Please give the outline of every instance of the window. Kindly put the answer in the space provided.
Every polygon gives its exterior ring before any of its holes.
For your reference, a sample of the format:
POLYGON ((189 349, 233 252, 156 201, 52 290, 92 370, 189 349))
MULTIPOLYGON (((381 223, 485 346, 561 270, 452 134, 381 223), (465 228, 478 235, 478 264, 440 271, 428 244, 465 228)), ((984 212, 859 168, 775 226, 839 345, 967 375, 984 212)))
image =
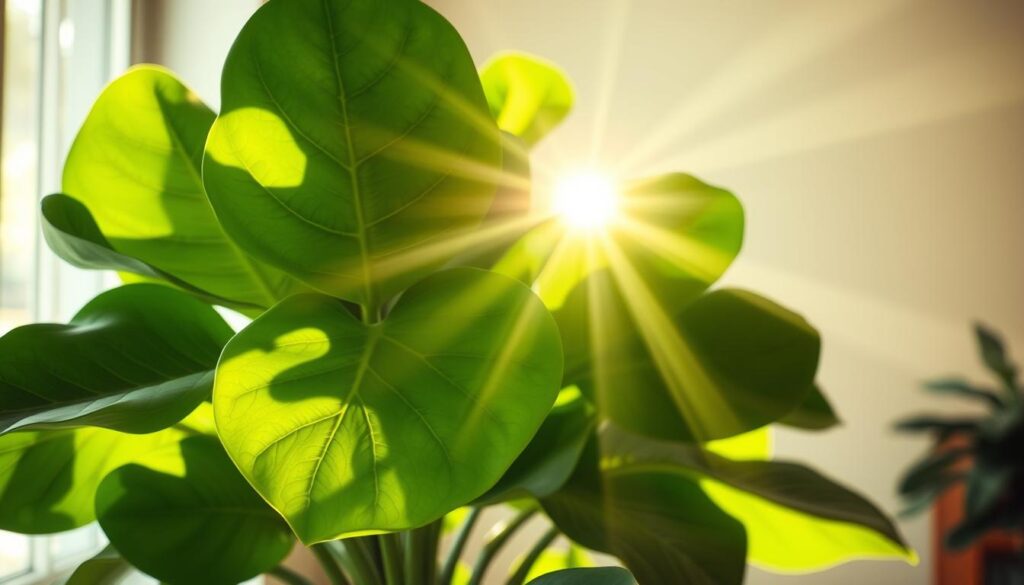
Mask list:
MULTIPOLYGON (((59 190, 61 168, 70 143, 96 95, 109 80, 129 64, 130 28, 130 0, 0 0, 3 47, 0 132, 0 333, 31 321, 63 321, 108 284, 108 276, 64 266, 48 251, 39 233, 37 217, 39 197, 59 190)), ((104 536, 93 525, 51 537, 30 537, 0 532, 0 584, 47 583, 99 549, 104 536)))

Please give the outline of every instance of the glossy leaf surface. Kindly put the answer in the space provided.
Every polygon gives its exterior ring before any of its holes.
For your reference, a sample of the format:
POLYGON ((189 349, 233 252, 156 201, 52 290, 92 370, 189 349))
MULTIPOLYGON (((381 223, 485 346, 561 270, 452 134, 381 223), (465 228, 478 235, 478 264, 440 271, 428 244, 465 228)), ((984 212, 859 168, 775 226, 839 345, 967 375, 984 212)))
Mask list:
POLYGON ((196 436, 170 447, 142 465, 127 465, 114 471, 101 483, 96 496, 97 517, 104 532, 121 554, 140 570, 167 583, 182 585, 201 583, 213 585, 233 585, 267 571, 280 563, 292 548, 293 538, 285 522, 252 489, 234 467, 216 438, 196 436))
POLYGON ((529 444, 502 477, 500 481, 478 500, 477 504, 486 504, 526 497, 543 498, 557 491, 570 477, 580 457, 594 426, 594 416, 591 407, 575 388, 562 390, 558 401, 529 444))
MULTIPOLYGON (((63 173, 63 192, 85 205, 106 241, 118 254, 133 258, 213 295, 248 305, 266 307, 301 287, 287 276, 251 259, 225 236, 206 196, 200 176, 203 148, 215 114, 167 70, 153 66, 137 66, 108 86, 98 98, 72 146, 63 173)), ((68 244, 78 248, 78 253, 97 254, 99 250, 83 251, 80 242, 68 244)), ((95 243, 95 237, 84 238, 95 243)))
POLYGON ((168 427, 188 415, 202 401, 210 397, 214 370, 221 350, 233 332, 212 307, 171 288, 153 284, 133 284, 110 290, 90 301, 67 325, 35 324, 14 329, 0 339, 0 434, 18 430, 86 426, 97 426, 132 433, 149 433, 168 427))
POLYGON ((227 344, 217 375, 213 401, 218 429, 232 458, 256 489, 287 518, 295 532, 307 544, 352 535, 418 527, 477 497, 496 482, 534 435, 555 400, 561 371, 561 352, 555 322, 527 287, 503 276, 472 269, 454 269, 437 273, 407 290, 383 322, 368 327, 354 318, 336 298, 314 295, 292 297, 259 318, 227 344))
POLYGON ((742 583, 745 570, 746 538, 743 526, 717 507, 700 488, 697 482, 680 474, 655 470, 603 473, 599 470, 597 441, 591 441, 574 475, 558 493, 541 501, 545 510, 561 531, 575 541, 589 548, 617 556, 642 584, 675 582, 702 585, 737 585, 742 583))
POLYGON ((906 545, 894 524, 876 507, 861 496, 805 466, 783 461, 734 461, 689 445, 652 440, 606 425, 601 434, 602 455, 609 465, 632 469, 653 469, 685 475, 699 480, 701 488, 720 508, 743 523, 747 531, 750 561, 765 568, 787 571, 821 569, 840 563, 863 558, 891 558, 916 562, 916 555, 906 545))
POLYGON ((565 75, 558 67, 551 63, 532 55, 511 52, 497 55, 485 64, 480 73, 481 80, 491 113, 502 130, 519 137, 529 146, 534 145, 562 122, 572 108, 575 98, 573 89, 565 75))
POLYGON ((687 441, 717 439, 736 435, 774 422, 801 404, 810 392, 817 367, 820 341, 817 332, 800 316, 758 295, 738 289, 722 289, 706 294, 673 317, 629 300, 609 272, 598 272, 580 286, 556 315, 566 350, 566 384, 576 384, 594 398, 602 417, 611 419, 626 428, 659 439, 687 441))
POLYGON ((203 180, 226 231, 251 253, 327 293, 375 308, 460 250, 435 256, 418 254, 413 249, 457 231, 473 227, 487 214, 501 171, 500 134, 489 113, 472 60, 458 33, 433 10, 417 0, 272 0, 258 10, 241 31, 226 61, 222 79, 223 110, 213 127, 206 152, 203 180))
POLYGON ((808 430, 825 430, 842 424, 827 398, 818 386, 815 386, 800 405, 780 419, 779 423, 788 426, 808 430))

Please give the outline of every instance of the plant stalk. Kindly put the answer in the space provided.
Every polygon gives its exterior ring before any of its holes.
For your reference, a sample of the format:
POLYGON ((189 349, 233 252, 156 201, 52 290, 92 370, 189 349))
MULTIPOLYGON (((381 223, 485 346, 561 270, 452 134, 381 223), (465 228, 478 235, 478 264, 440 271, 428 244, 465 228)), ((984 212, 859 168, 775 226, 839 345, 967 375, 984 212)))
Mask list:
POLYGON ((405 566, 404 573, 406 585, 433 585, 436 578, 436 572, 437 536, 440 524, 438 521, 404 533, 405 554, 404 558, 405 566))
POLYGON ((480 585, 491 563, 496 555, 519 529, 536 514, 537 509, 528 509, 520 512, 499 530, 485 545, 477 559, 468 585, 480 585))
POLYGON ((560 534, 559 530, 553 525, 549 530, 544 533, 536 543, 523 558, 520 564, 513 575, 506 581, 507 585, 523 585, 531 570, 543 553, 560 534))
POLYGON ((376 561, 376 553, 368 548, 366 544, 372 544, 372 541, 368 542, 363 538, 352 538, 333 542, 332 552, 345 571, 352 577, 353 581, 359 585, 383 585, 381 574, 376 561))
POLYGON ((284 566, 279 566, 267 572, 267 574, 289 585, 312 585, 310 581, 301 575, 284 566))
POLYGON ((380 547, 384 565, 385 581, 388 585, 403 585, 402 564, 402 549, 399 535, 395 533, 382 534, 377 537, 380 547))
POLYGON ((330 550, 324 543, 311 546, 310 548, 323 569, 332 585, 351 585, 351 583, 342 571, 330 550))
POLYGON ((469 536, 480 516, 482 508, 473 507, 470 511, 457 532, 447 555, 438 581, 438 585, 451 585, 457 565, 469 536))

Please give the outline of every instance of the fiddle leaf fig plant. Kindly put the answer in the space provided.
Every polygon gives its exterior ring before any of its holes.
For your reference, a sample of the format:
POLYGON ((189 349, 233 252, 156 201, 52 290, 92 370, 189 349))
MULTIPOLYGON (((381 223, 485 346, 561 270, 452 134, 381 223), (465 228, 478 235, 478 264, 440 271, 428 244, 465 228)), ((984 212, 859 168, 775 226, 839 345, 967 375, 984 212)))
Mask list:
POLYGON ((420 0, 268 0, 243 27, 223 67, 221 112, 215 112, 169 71, 149 64, 132 68, 101 93, 66 158, 62 192, 43 198, 40 224, 51 250, 76 267, 118 271, 126 284, 97 296, 66 324, 25 325, 0 338, 0 530, 50 534, 98 521, 110 546, 73 572, 70 583, 113 583, 138 570, 170 585, 234 584, 265 573, 294 585, 312 582, 286 562, 290 551, 314 556, 334 585, 571 584, 742 583, 748 562, 783 571, 816 570, 861 557, 914 560, 893 524, 871 502, 808 468, 771 459, 769 424, 777 422, 807 430, 825 430, 839 421, 815 380, 821 340, 801 316, 748 290, 711 288, 741 250, 745 221, 735 194, 682 172, 611 184, 588 178, 571 183, 576 208, 556 201, 530 177, 532 148, 567 117, 576 95, 557 66, 528 54, 502 52, 478 72, 457 30, 420 0), (543 523, 542 537, 502 576, 493 560, 519 530, 543 523), (491 506, 507 511, 470 563, 464 551, 491 506), (591 567, 585 549, 612 555, 622 567, 591 567), (240 312, 240 331, 227 326, 222 311, 240 312))

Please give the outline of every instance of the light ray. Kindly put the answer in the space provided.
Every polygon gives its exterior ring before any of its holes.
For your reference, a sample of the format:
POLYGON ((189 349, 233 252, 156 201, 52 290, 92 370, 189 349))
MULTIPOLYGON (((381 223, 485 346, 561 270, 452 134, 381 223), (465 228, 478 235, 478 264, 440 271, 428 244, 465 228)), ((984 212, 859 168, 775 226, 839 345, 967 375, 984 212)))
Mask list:
POLYGON ((702 442, 710 439, 712 435, 704 421, 735 417, 731 408, 716 389, 700 361, 663 309, 655 296, 618 245, 611 237, 605 236, 600 241, 613 277, 621 292, 628 311, 636 324, 647 348, 678 409, 681 416, 697 439, 702 442))
POLYGON ((732 257, 721 250, 705 243, 654 225, 638 221, 627 216, 623 216, 616 222, 616 231, 626 234, 655 254, 677 267, 681 268, 706 282, 712 282, 717 279, 732 261, 732 257))
POLYGON ((760 93, 764 87, 800 69, 813 59, 848 41, 896 11, 906 0, 886 3, 851 3, 844 5, 829 3, 803 5, 793 10, 788 19, 773 24, 770 33, 722 65, 706 85, 688 93, 688 97, 677 108, 660 119, 656 128, 641 141, 632 147, 627 155, 615 163, 619 172, 635 171, 655 165, 646 164, 670 147, 677 145, 725 116, 730 108, 760 93), (821 26, 819 22, 828 22, 830 26, 821 26), (843 15, 837 15, 835 10, 843 10, 843 15))
POLYGON ((610 115, 613 94, 617 86, 617 75, 619 70, 630 8, 632 0, 610 0, 606 22, 605 40, 601 45, 603 49, 600 72, 600 79, 596 94, 596 105, 590 142, 591 147, 588 161, 591 166, 597 165, 602 151, 610 115))

